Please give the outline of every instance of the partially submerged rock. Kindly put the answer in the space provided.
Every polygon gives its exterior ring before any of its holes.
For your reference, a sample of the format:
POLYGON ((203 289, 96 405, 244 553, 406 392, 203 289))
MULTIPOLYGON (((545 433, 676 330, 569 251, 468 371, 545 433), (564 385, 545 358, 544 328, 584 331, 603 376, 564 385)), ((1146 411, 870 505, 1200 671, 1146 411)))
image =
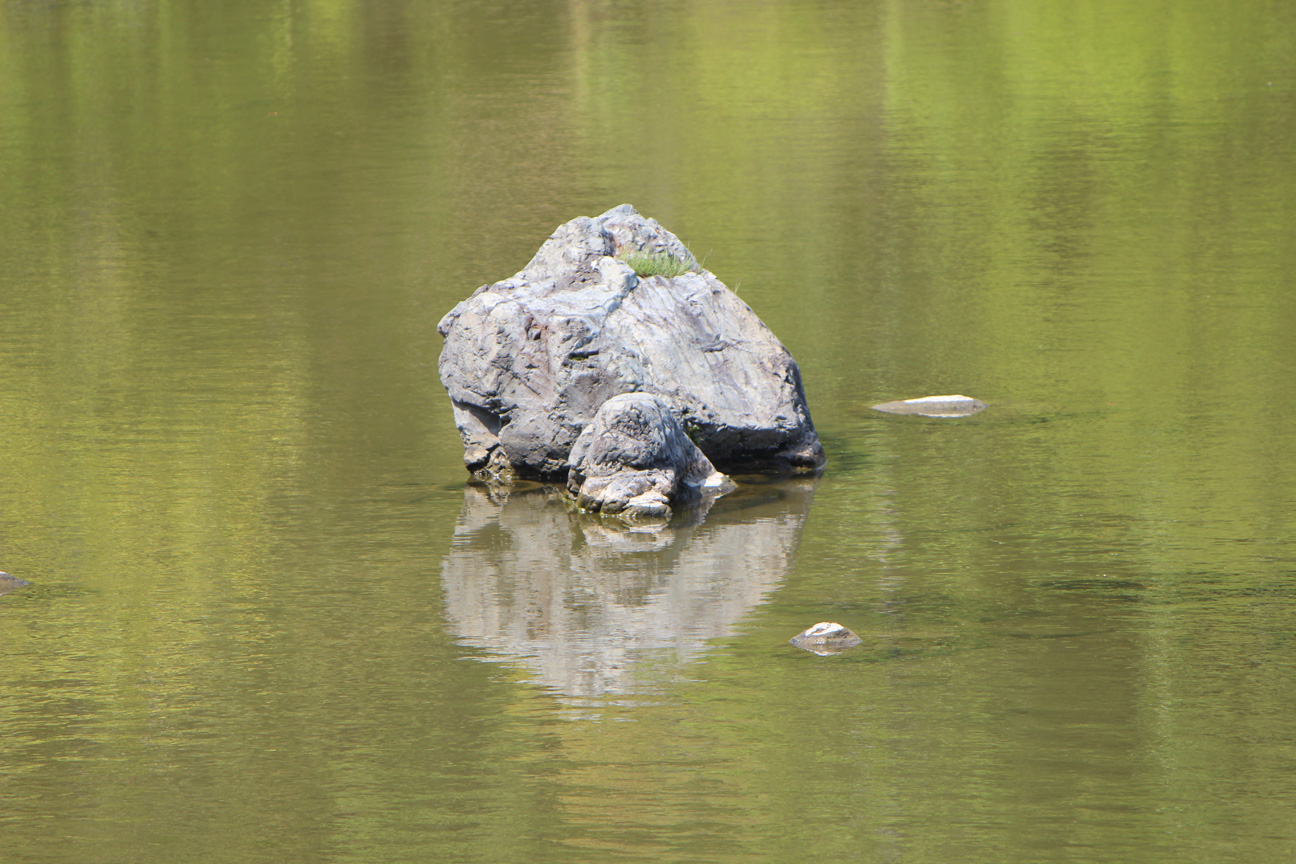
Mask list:
POLYGON ((862 641, 858 636, 847 628, 835 622, 820 622, 789 640, 792 645, 822 656, 837 654, 857 645, 862 641))
POLYGON ((29 586, 31 583, 25 580, 15 577, 0 571, 0 595, 2 595, 29 586))
POLYGON ((662 398, 646 393, 626 393, 606 400, 576 441, 570 453, 567 486, 583 509, 635 519, 669 517, 675 503, 694 503, 708 495, 715 496, 733 487, 731 483, 690 440, 662 398))
POLYGON ((945 395, 941 396, 931 396, 884 403, 872 406, 874 410, 894 414, 903 414, 942 418, 952 418, 972 415, 985 409, 988 405, 980 400, 960 395, 945 395))
POLYGON ((626 392, 645 392, 661 396, 702 452, 722 471, 816 471, 824 464, 824 453, 810 418, 797 365, 788 351, 747 305, 697 262, 677 237, 626 204, 593 218, 580 217, 559 227, 524 269, 510 279, 480 288, 443 318, 437 329, 446 338, 439 362, 440 377, 450 396, 470 472, 565 481, 571 448, 604 402, 626 392), (695 269, 678 276, 639 276, 617 256, 637 252, 668 254, 695 269))

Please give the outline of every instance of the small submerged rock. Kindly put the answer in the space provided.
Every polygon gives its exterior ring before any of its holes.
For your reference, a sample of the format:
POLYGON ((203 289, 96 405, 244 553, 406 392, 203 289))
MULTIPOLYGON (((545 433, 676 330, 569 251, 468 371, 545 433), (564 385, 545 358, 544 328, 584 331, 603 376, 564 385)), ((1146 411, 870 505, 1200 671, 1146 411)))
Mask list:
POLYGON ((821 656, 838 654, 861 643, 861 638, 844 626, 834 622, 820 622, 789 640, 790 644, 821 656))
POLYGON ((978 413, 987 407, 987 403, 962 395, 940 395, 884 403, 872 406, 874 410, 886 413, 945 418, 963 417, 978 413))
POLYGON ((2 595, 29 586, 31 583, 25 580, 15 577, 0 571, 0 595, 2 595))

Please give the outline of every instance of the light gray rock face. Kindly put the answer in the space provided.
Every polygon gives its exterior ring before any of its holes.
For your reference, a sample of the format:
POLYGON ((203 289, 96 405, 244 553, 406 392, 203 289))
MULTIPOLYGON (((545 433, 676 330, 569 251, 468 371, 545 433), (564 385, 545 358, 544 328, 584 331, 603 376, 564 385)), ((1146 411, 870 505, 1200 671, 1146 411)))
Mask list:
POLYGON ((607 398, 639 390, 661 396, 713 464, 725 471, 816 471, 824 462, 793 357, 749 307, 706 270, 700 268, 676 277, 640 277, 615 256, 637 251, 667 253, 695 267, 696 261, 677 237, 625 204, 595 218, 580 217, 561 226, 522 271, 509 279, 483 287, 448 313, 438 326, 445 340, 439 363, 440 376, 450 395, 469 470, 547 479, 564 479, 571 447, 607 398))
POLYGON ((719 495, 733 487, 727 477, 718 471, 688 437, 668 407, 659 397, 646 393, 627 393, 607 399, 575 442, 569 457, 568 487, 582 509, 635 519, 670 517, 672 505, 694 503, 709 495, 719 495))

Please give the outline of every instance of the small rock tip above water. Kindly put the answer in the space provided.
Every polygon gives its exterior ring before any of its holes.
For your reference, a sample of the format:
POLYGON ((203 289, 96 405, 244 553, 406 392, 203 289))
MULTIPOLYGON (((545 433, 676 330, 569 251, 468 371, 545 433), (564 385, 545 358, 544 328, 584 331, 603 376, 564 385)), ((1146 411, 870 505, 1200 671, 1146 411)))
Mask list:
POLYGON ((970 397, 955 394, 951 395, 930 396, 883 403, 872 406, 873 409, 884 413, 922 416, 940 418, 953 418, 967 416, 978 413, 987 407, 987 403, 970 397))
POLYGON ((29 586, 31 583, 25 580, 15 577, 0 571, 0 595, 4 594, 29 586))
POLYGON ((791 639, 790 644, 821 656, 826 656, 840 653, 861 643, 861 639, 852 631, 837 622, 819 622, 791 639))

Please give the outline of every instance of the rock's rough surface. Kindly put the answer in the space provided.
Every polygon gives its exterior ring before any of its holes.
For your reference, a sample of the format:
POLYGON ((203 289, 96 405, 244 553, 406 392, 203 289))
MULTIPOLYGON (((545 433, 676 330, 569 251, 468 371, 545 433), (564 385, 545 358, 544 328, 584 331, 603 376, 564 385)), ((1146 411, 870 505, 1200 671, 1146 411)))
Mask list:
POLYGON ((840 653, 861 643, 861 639, 854 633, 842 625, 834 622, 820 622, 788 641, 795 646, 822 656, 840 653))
POLYGON ((815 471, 824 463, 824 454, 812 424, 795 360, 752 310, 709 272, 700 268, 673 278, 639 277, 616 256, 636 251, 667 253, 696 267, 696 261, 676 236, 625 204, 595 218, 580 217, 559 227, 524 269, 510 279, 483 287, 448 313, 438 326, 445 340, 439 363, 440 378, 449 391, 469 470, 550 479, 564 479, 571 447, 606 399, 637 390, 661 396, 711 462, 724 471, 815 471))
POLYGON ((886 413, 916 415, 941 418, 950 418, 968 416, 984 410, 987 406, 986 402, 960 395, 945 395, 941 396, 931 396, 891 402, 874 405, 873 409, 886 413))
POLYGON ((673 503, 694 503, 707 495, 721 494, 733 485, 689 439, 667 405, 659 397, 646 393, 627 393, 606 400, 576 441, 569 456, 568 488, 583 509, 631 518, 664 518, 670 516, 673 503))

